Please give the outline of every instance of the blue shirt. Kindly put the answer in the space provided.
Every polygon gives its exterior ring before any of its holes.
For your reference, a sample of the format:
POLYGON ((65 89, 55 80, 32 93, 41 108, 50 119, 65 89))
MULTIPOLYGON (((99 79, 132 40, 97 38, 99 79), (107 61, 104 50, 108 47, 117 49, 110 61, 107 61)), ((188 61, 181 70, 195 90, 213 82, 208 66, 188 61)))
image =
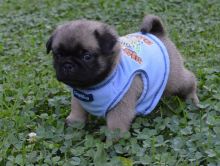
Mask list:
POLYGON ((96 116, 100 116, 105 117, 109 110, 116 106, 117 104, 123 97, 130 87, 133 79, 135 75, 140 74, 143 82, 143 89, 142 93, 140 97, 137 101, 135 110, 136 114, 140 114, 144 115, 148 114, 155 108, 159 101, 163 93, 166 86, 169 74, 170 65, 169 61, 169 57, 166 49, 164 45, 155 35, 149 34, 144 35, 138 32, 121 37, 119 39, 121 46, 121 50, 120 61, 111 75, 107 77, 104 81, 95 86, 91 87, 87 89, 79 89, 73 88, 73 94, 80 103, 83 108, 88 112, 96 116))

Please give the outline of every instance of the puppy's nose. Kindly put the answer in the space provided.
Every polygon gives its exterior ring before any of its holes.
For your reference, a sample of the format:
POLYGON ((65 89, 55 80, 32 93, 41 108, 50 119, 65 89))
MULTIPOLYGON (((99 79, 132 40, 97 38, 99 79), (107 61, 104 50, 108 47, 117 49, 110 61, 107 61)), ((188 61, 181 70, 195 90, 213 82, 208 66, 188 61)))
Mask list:
POLYGON ((74 68, 75 67, 71 64, 67 63, 68 64, 64 64, 63 68, 64 72, 72 72, 74 68))

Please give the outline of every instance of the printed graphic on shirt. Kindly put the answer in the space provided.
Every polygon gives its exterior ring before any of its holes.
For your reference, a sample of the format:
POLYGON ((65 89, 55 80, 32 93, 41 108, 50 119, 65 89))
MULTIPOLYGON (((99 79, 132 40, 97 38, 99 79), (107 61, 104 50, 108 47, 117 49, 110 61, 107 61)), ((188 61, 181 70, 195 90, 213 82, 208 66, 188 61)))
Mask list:
POLYGON ((131 50, 127 48, 123 48, 123 49, 127 56, 128 55, 130 58, 131 56, 131 59, 135 60, 137 63, 142 64, 143 60, 142 62, 142 58, 139 57, 136 53, 136 52, 131 50))
POLYGON ((130 57, 131 57, 131 59, 135 60, 138 64, 142 64, 142 58, 137 55, 140 54, 142 44, 151 45, 154 43, 152 42, 145 37, 141 35, 135 34, 137 35, 128 35, 120 38, 120 43, 124 52, 130 57))
POLYGON ((82 92, 75 89, 73 91, 74 96, 80 100, 87 102, 92 102, 94 99, 92 94, 86 94, 82 92))

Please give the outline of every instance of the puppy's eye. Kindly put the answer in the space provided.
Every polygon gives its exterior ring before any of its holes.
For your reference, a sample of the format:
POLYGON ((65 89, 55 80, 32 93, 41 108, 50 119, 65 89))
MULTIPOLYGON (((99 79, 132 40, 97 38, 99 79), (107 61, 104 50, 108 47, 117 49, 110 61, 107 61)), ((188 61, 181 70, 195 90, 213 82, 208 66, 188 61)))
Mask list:
POLYGON ((92 60, 93 56, 91 54, 87 53, 85 53, 82 58, 84 61, 88 61, 92 60))

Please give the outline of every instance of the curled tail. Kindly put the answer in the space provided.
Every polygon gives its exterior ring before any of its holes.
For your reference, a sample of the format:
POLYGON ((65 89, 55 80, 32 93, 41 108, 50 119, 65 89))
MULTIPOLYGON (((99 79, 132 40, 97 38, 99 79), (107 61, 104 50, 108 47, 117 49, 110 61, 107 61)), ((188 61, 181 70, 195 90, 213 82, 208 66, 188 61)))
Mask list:
POLYGON ((144 17, 142 24, 140 28, 140 30, 143 34, 148 33, 155 34, 153 35, 160 36, 164 36, 166 34, 165 31, 164 27, 161 20, 158 16, 150 15, 148 15, 144 17))

